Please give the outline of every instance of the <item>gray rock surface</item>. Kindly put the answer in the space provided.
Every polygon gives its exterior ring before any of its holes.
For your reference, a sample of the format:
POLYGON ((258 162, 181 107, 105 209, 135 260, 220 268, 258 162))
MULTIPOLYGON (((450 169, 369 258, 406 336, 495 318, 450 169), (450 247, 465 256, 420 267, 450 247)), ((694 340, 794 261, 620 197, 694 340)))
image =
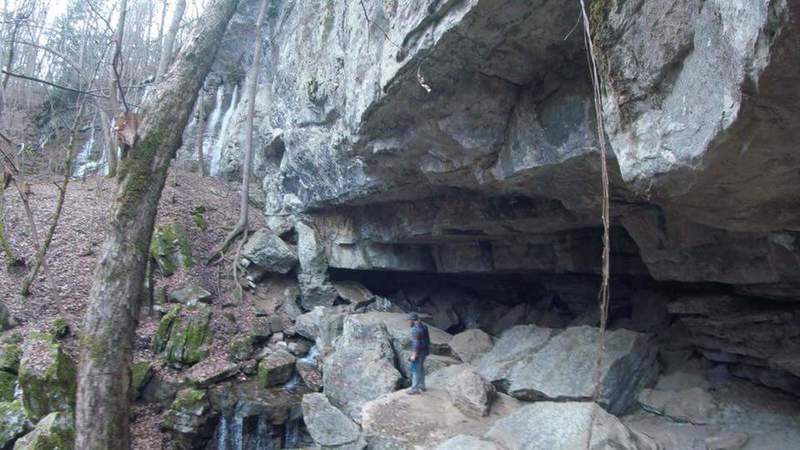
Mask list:
POLYGON ((486 435, 508 448, 523 450, 568 450, 585 448, 588 441, 590 448, 609 448, 633 450, 658 450, 657 444, 645 435, 633 431, 617 419, 595 404, 587 402, 538 402, 525 406, 497 422, 486 435), (589 434, 591 424, 591 441, 589 434))
POLYGON ((492 337, 487 334, 483 331, 479 329, 469 329, 453 336, 450 345, 456 356, 466 363, 470 363, 489 351, 493 348, 494 344, 492 337))
POLYGON ((479 417, 488 415, 496 394, 494 386, 487 381, 470 367, 466 365, 454 365, 437 370, 427 381, 429 387, 443 390, 447 392, 453 404, 463 413, 468 416, 479 417))
POLYGON ((402 376, 394 366, 395 356, 389 332, 383 322, 378 321, 364 320, 368 313, 345 317, 342 336, 337 339, 333 354, 324 358, 323 371, 323 381, 324 391, 333 405, 337 406, 357 422, 361 423, 361 409, 365 403, 397 389, 402 376))
POLYGON ((308 394, 303 397, 302 403, 303 419, 315 443, 325 446, 337 446, 354 442, 360 437, 360 429, 351 419, 330 403, 324 394, 308 394))
POLYGON ((434 447, 434 450, 501 450, 501 447, 492 442, 472 436, 464 435, 459 435, 445 441, 434 447))
MULTIPOLYGON (((491 351, 477 361, 478 372, 505 392, 520 399, 531 400, 584 400, 591 398, 595 385, 593 377, 597 348, 598 329, 584 326, 557 330, 545 329, 534 326, 518 326, 506 332, 491 351)), ((647 335, 621 329, 607 332, 605 340, 605 355, 601 367, 601 386, 600 404, 613 413, 621 414, 633 406, 641 389, 654 381, 658 371, 655 348, 647 335)))
POLYGON ((168 295, 168 300, 173 303, 177 303, 189 306, 195 306, 199 303, 210 303, 212 296, 213 295, 201 287, 196 285, 189 285, 174 291, 170 291, 168 295))
POLYGON ((243 264, 246 268, 251 264, 257 266, 269 272, 285 274, 294 268, 298 262, 297 252, 286 244, 283 240, 268 229, 260 229, 248 238, 247 242, 243 245, 241 254, 244 261, 247 261, 243 264))

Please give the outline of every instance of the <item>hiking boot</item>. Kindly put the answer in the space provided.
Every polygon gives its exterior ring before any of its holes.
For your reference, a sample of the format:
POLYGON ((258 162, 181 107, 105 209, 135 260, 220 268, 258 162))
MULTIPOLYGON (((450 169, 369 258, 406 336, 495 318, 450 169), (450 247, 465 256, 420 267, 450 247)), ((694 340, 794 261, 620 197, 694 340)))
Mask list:
POLYGON ((420 390, 416 388, 412 388, 408 390, 405 392, 409 395, 416 395, 420 394, 420 390))

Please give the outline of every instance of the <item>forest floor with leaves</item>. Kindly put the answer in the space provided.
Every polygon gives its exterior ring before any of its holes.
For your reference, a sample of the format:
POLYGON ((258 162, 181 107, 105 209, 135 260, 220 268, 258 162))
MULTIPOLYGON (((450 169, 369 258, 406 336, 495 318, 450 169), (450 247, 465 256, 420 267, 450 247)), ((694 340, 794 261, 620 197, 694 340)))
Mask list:
MULTIPOLYGON (((94 177, 71 182, 68 188, 63 211, 47 257, 48 273, 41 273, 27 297, 19 296, 20 286, 27 269, 10 272, 4 265, 0 270, 0 290, 3 302, 20 325, 4 333, 25 335, 33 331, 47 331, 58 316, 63 316, 71 329, 70 335, 62 341, 65 350, 77 360, 80 328, 90 292, 96 260, 103 242, 115 188, 113 180, 94 177)), ((249 332, 255 314, 251 303, 238 301, 232 275, 232 256, 227 256, 221 264, 206 266, 205 261, 215 247, 220 244, 239 217, 239 184, 186 172, 174 171, 169 176, 159 207, 157 224, 178 223, 183 226, 190 241, 195 265, 189 269, 180 269, 169 278, 155 274, 156 287, 165 287, 169 290, 191 284, 198 285, 213 294, 211 323, 214 339, 207 358, 193 367, 191 372, 213 371, 217 365, 228 364, 228 343, 236 337, 249 332), (198 227, 190 213, 198 206, 204 206, 205 228, 198 227)), ((6 193, 5 221, 7 237, 18 257, 23 257, 30 267, 34 261, 36 248, 21 201, 15 191, 8 189, 6 193)), ((157 404, 138 404, 133 407, 132 431, 135 449, 160 449, 166 437, 157 427, 162 417, 157 404)), ((135 344, 135 361, 149 360, 163 379, 176 379, 185 375, 161 364, 158 357, 150 351, 150 343, 158 324, 159 316, 143 306, 135 344)), ((31 180, 31 205, 41 240, 49 225, 58 194, 58 188, 49 180, 31 180)), ((250 207, 250 230, 263 227, 263 216, 258 208, 250 207)))

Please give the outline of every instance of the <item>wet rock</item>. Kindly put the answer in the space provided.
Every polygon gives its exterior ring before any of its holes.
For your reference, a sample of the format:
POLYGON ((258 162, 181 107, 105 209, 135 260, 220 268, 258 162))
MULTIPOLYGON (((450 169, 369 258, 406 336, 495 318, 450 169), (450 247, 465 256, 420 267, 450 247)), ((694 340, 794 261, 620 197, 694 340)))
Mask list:
POLYGON ((313 391, 317 392, 322 391, 323 385, 323 378, 321 370, 317 362, 312 360, 303 359, 299 359, 296 364, 296 369, 299 375, 307 387, 313 391))
POLYGON ((18 400, 11 402, 0 402, 0 448, 9 448, 16 438, 21 436, 31 429, 33 425, 30 418, 27 413, 25 406, 18 400))
POLYGON ((193 266, 192 250, 184 229, 180 224, 173 223, 161 226, 157 226, 154 232, 150 248, 150 255, 152 259, 156 261, 161 272, 167 276, 174 274, 177 269, 182 267, 189 268, 193 266))
POLYGON ((360 429, 351 419, 330 403, 326 396, 322 394, 307 394, 302 399, 303 419, 315 443, 325 446, 338 446, 355 442, 360 436, 360 429))
POLYGON ((188 308, 184 310, 181 306, 175 306, 161 319, 158 329, 153 339, 152 350, 156 353, 161 353, 165 361, 174 367, 190 366, 202 360, 206 356, 210 342, 213 337, 212 332, 209 327, 211 316, 211 310, 200 304, 197 308, 188 308))
POLYGON ((134 400, 138 398, 147 384, 153 378, 153 368, 151 362, 147 361, 139 361, 141 362, 134 363, 131 369, 131 395, 134 400))
POLYGON ((633 450, 656 450, 659 446, 648 437, 631 430, 617 419, 593 403, 585 402, 538 402, 523 407, 506 417, 499 420, 491 429, 486 436, 509 448, 535 450, 571 450, 585 447, 588 441, 590 448, 609 448, 633 450), (589 441, 589 423, 593 424, 589 441))
POLYGON ((380 321, 365 320, 365 314, 347 316, 344 321, 343 334, 336 342, 333 353, 324 359, 323 374, 324 391, 332 403, 359 423, 361 414, 361 408, 364 404, 396 389, 401 379, 401 375, 394 366, 395 355, 386 326, 380 321))
POLYGON ((296 359, 293 355, 285 351, 276 351, 268 355, 259 362, 258 369, 258 375, 259 383, 265 387, 271 387, 286 383, 293 373, 296 359))
POLYGON ((68 413, 50 413, 39 421, 31 432, 17 440, 14 446, 14 450, 43 450, 47 449, 60 450, 74 450, 75 427, 72 415, 68 413))
POLYGON ((26 409, 31 417, 37 418, 42 417, 51 412, 62 411, 70 411, 74 409, 77 378, 77 367, 72 358, 62 351, 61 345, 54 342, 50 335, 39 333, 32 333, 26 339, 23 346, 23 353, 19 368, 19 384, 23 394, 23 401, 26 409))
POLYGON ((501 448, 496 444, 490 441, 467 435, 458 435, 443 442, 435 447, 434 450, 501 450, 501 448))
POLYGON ((493 338, 480 329, 469 329, 453 336, 450 342, 450 346, 457 357, 466 363, 471 363, 484 354, 490 351, 494 345, 493 338))
POLYGON ((695 387, 678 391, 645 389, 639 394, 638 401, 642 408, 650 412, 666 416, 673 420, 680 422, 687 422, 695 424, 703 424, 713 422, 713 418, 718 412, 718 407, 712 396, 705 390, 699 387, 695 387))
POLYGON ((252 264, 270 272, 285 274, 292 270, 298 262, 296 251, 286 244, 283 240, 268 229, 260 229, 253 234, 247 241, 242 248, 242 256, 247 262, 245 268, 252 264))
POLYGON ((168 302, 177 303, 187 306, 195 306, 199 303, 210 303, 213 296, 212 294, 201 287, 196 285, 190 285, 168 293, 168 302))
POLYGON ((212 418, 210 405, 205 391, 192 388, 187 388, 179 391, 175 399, 165 414, 160 424, 163 430, 171 431, 178 441, 183 442, 193 443, 201 442, 209 437, 212 431, 209 426, 212 418))
POLYGON ((466 365, 454 365, 436 371, 430 378, 427 384, 432 388, 438 388, 446 391, 454 405, 465 415, 475 417, 487 416, 489 412, 496 393, 494 386, 487 381, 470 367, 466 365))
MULTIPOLYGON (((544 329, 534 326, 518 326, 504 333, 491 352, 481 357, 477 364, 478 372, 504 391, 520 399, 531 400, 551 399, 563 400, 570 399, 577 400, 590 399, 594 390, 593 369, 596 356, 598 329, 590 327, 574 327, 563 330, 544 329)), ((654 381, 658 371, 655 348, 647 335, 621 329, 607 332, 605 340, 605 355, 601 369, 601 389, 600 404, 613 413, 621 414, 635 404, 636 398, 641 389, 654 381)))

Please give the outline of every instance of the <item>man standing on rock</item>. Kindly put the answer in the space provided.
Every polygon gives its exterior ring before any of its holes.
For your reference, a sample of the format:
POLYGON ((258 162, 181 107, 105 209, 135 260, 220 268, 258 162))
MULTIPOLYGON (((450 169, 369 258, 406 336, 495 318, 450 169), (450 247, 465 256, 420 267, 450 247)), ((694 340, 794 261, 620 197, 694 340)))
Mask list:
POLYGON ((429 332, 427 326, 422 323, 416 313, 410 313, 408 317, 411 327, 412 354, 410 358, 411 365, 410 369, 412 378, 412 387, 406 392, 410 395, 415 395, 426 390, 425 383, 425 377, 424 362, 429 353, 430 343, 429 332))

